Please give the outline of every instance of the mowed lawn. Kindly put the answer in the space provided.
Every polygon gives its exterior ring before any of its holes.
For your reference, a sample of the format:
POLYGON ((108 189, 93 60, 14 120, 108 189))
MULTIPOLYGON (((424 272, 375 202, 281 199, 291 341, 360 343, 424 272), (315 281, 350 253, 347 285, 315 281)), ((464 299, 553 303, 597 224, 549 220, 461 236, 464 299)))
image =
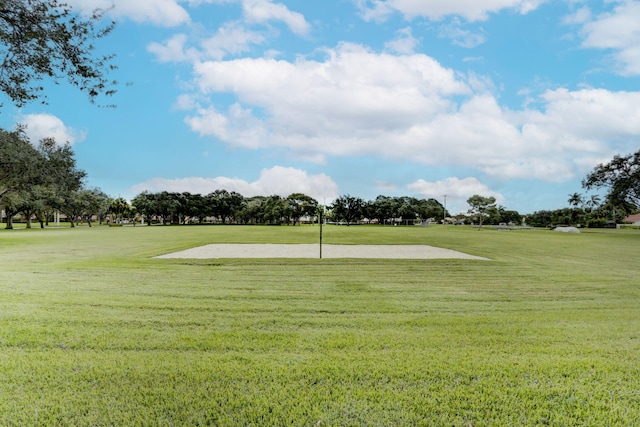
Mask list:
POLYGON ((491 258, 487 261, 449 260, 277 259, 189 260, 153 259, 153 256, 210 243, 317 243, 319 227, 200 226, 96 227, 90 228, 0 231, 0 426, 405 426, 640 426, 640 230, 585 230, 579 235, 542 230, 500 231, 449 226, 411 227, 324 227, 325 244, 428 244, 491 258))

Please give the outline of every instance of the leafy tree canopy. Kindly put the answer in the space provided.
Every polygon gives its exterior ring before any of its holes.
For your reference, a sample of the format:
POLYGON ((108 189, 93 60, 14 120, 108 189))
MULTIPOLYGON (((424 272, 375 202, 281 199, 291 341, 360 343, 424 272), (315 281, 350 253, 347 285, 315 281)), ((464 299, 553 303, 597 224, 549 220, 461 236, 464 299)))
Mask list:
POLYGON ((343 221, 348 225, 361 219, 363 214, 365 203, 361 198, 348 195, 344 195, 337 198, 330 207, 336 220, 343 221))
POLYGON ((318 206, 318 202, 310 196, 300 193, 295 193, 290 195, 286 199, 288 208, 295 223, 300 221, 300 217, 307 215, 313 215, 317 210, 318 206))
POLYGON ((625 156, 616 155, 609 163, 597 165, 592 172, 583 180, 582 184, 585 189, 604 188, 608 189, 607 199, 619 206, 633 205, 636 209, 640 207, 640 149, 636 152, 625 156))
POLYGON ((479 224, 479 228, 481 227, 484 219, 488 214, 487 212, 491 209, 495 208, 496 199, 493 197, 485 197, 478 195, 473 195, 466 201, 470 206, 469 213, 474 215, 478 218, 479 224))
POLYGON ((10 132, 0 129, 0 202, 8 194, 28 187, 39 183, 40 174, 41 156, 39 152, 31 145, 26 136, 21 130, 10 132))
POLYGON ((116 67, 111 62, 113 55, 96 55, 95 41, 107 35, 113 30, 114 22, 101 26, 104 11, 96 10, 92 15, 85 17, 79 14, 68 5, 57 0, 0 0, 0 89, 19 107, 38 99, 46 103, 42 81, 49 78, 57 83, 65 79, 72 85, 77 87, 87 95, 92 103, 100 95, 113 95, 116 82, 107 80, 106 73, 116 67))

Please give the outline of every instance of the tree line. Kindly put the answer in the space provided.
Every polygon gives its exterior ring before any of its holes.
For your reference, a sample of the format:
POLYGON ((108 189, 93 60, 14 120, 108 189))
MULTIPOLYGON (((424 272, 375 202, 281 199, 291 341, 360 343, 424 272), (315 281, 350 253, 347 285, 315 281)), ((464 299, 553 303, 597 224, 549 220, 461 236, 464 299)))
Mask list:
POLYGON ((589 227, 597 227, 612 226, 621 222, 627 216, 638 212, 640 208, 640 149, 634 153, 626 155, 615 155, 610 162, 598 164, 582 181, 582 188, 588 191, 595 189, 607 189, 604 199, 597 195, 586 196, 577 192, 569 195, 568 203, 571 207, 562 209, 538 211, 528 216, 530 223, 535 226, 544 226, 550 224, 580 224, 589 227))
POLYGON ((153 221, 165 224, 175 223, 179 224, 213 222, 225 224, 264 224, 299 223, 302 217, 316 215, 318 208, 318 202, 310 196, 300 193, 295 193, 283 198, 279 195, 246 197, 236 192, 223 189, 219 189, 205 195, 182 192, 164 192, 151 193, 146 191, 139 194, 133 198, 128 212, 130 216, 135 216, 139 219, 143 219, 150 225, 153 221))
POLYGON ((297 193, 284 198, 276 195, 245 198, 237 193, 219 189, 205 196, 186 193, 142 193, 132 200, 132 210, 144 215, 149 222, 154 216, 165 223, 173 218, 180 222, 195 220, 199 222, 212 217, 221 222, 266 224, 299 223, 302 216, 314 217, 321 208, 326 219, 348 225, 365 220, 382 224, 393 223, 413 223, 417 221, 453 221, 457 223, 500 224, 521 224, 525 222, 532 226, 544 226, 566 224, 601 227, 620 222, 625 216, 637 212, 640 206, 640 151, 624 156, 616 155, 610 162, 597 165, 582 181, 583 188, 589 190, 605 188, 607 192, 603 202, 599 195, 584 196, 579 193, 569 194, 568 207, 554 210, 536 211, 525 216, 516 211, 496 204, 495 198, 475 195, 468 199, 469 211, 452 218, 443 205, 434 198, 420 199, 408 196, 392 197, 381 195, 370 201, 350 195, 342 195, 326 207, 319 206, 317 201, 306 195, 297 193))
MULTIPOLYGON (((116 221, 142 214, 148 221, 155 217, 164 223, 173 221, 182 222, 213 217, 222 222, 255 223, 296 223, 304 216, 312 215, 319 207, 317 202, 304 194, 293 194, 287 197, 273 196, 244 197, 234 192, 219 189, 208 195, 194 195, 187 193, 141 193, 130 204, 122 198, 113 199, 98 189, 84 186, 85 172, 77 168, 70 145, 58 145, 50 138, 32 146, 21 129, 11 132, 0 129, 0 206, 6 213, 8 229, 15 214, 23 214, 29 228, 34 217, 44 226, 54 212, 62 212, 72 223, 83 218, 91 224, 92 217, 102 222, 110 214, 116 221)), ((110 34, 116 23, 104 21, 105 11, 97 9, 90 15, 79 14, 68 5, 58 0, 5 0, 0 11, 0 90, 18 107, 34 101, 47 102, 42 81, 47 79, 57 83, 64 80, 86 94, 92 103, 101 95, 112 96, 118 83, 108 78, 108 73, 116 69, 113 54, 97 55, 95 42, 110 34)), ((640 206, 640 151, 625 156, 617 155, 609 162, 598 165, 581 183, 585 190, 605 188, 607 192, 603 203, 576 193, 569 197, 570 207, 551 211, 538 211, 527 216, 528 224, 541 226, 564 223, 596 225, 611 221, 618 222, 625 215, 636 212, 640 206)), ((349 224, 365 218, 382 223, 390 219, 408 222, 417 220, 446 218, 450 215, 436 199, 379 196, 371 202, 347 194, 335 200, 327 209, 326 215, 331 220, 349 224)), ((475 195, 467 200, 470 206, 469 213, 456 219, 484 223, 521 222, 521 214, 496 205, 494 198, 475 195)))
MULTIPOLYGON (((117 81, 108 79, 108 73, 116 69, 112 54, 100 55, 96 48, 96 41, 108 36, 116 23, 104 20, 106 11, 97 9, 90 14, 82 14, 61 0, 3 0, 0 10, 0 91, 18 108, 35 101, 46 104, 47 100, 43 81, 48 80, 58 84, 63 81, 85 93, 93 104, 100 96, 111 96, 116 93, 117 81)), ((53 139, 46 139, 33 146, 22 129, 11 132, 0 129, 0 206, 6 214, 7 228, 12 228, 12 218, 21 212, 31 228, 31 218, 36 218, 42 226, 51 218, 53 212, 63 212, 72 222, 87 212, 94 212, 98 215, 106 215, 110 198, 100 190, 85 188, 83 182, 87 174, 76 166, 70 145, 57 145, 53 139)))
POLYGON ((31 228, 31 218, 38 219, 42 228, 56 212, 61 212, 69 218, 73 227, 74 221, 88 212, 98 213, 109 197, 98 189, 87 189, 83 184, 87 173, 77 167, 73 152, 69 144, 59 145, 51 138, 42 139, 38 145, 32 145, 23 130, 19 128, 11 132, 0 129, 0 204, 6 216, 7 228, 11 229, 14 216, 22 213, 27 222, 27 227, 31 228))
POLYGON ((8 229, 13 228, 13 218, 20 214, 30 229, 34 218, 43 227, 53 220, 55 213, 61 212, 73 228, 78 221, 86 221, 90 226, 92 221, 116 223, 145 220, 149 225, 153 221, 164 224, 177 223, 202 223, 207 221, 242 224, 299 224, 302 218, 314 218, 322 208, 327 220, 351 224, 368 217, 370 222, 413 221, 445 217, 446 213, 442 205, 434 199, 420 199, 412 197, 397 197, 379 196, 372 202, 348 195, 338 197, 330 206, 321 207, 315 198, 298 192, 285 197, 277 195, 245 197, 237 192, 219 189, 205 195, 182 192, 141 192, 129 202, 122 198, 112 198, 97 188, 87 188, 84 183, 87 173, 77 167, 72 148, 69 144, 59 145, 51 138, 44 139, 36 145, 32 144, 22 128, 13 131, 0 130, 0 207, 4 212, 8 229))
POLYGON ((607 196, 603 201, 600 195, 592 195, 588 198, 579 193, 573 193, 567 198, 568 207, 552 210, 540 210, 527 215, 527 223, 532 226, 539 227, 554 225, 578 225, 590 228, 595 228, 612 227, 616 224, 622 222, 626 216, 637 211, 637 207, 631 204, 625 203, 617 203, 607 196))
POLYGON ((435 199, 420 199, 412 197, 398 197, 378 196, 374 201, 365 201, 360 198, 347 195, 338 197, 331 205, 322 208, 313 197, 300 193, 294 193, 284 197, 278 195, 245 197, 237 192, 219 189, 205 195, 186 192, 141 192, 129 202, 122 198, 112 198, 99 189, 85 187, 86 172, 77 167, 72 148, 69 144, 59 145, 51 138, 42 139, 37 145, 32 144, 22 128, 12 131, 0 130, 0 208, 4 211, 7 229, 13 228, 13 218, 21 214, 30 229, 34 218, 43 227, 52 221, 56 213, 62 213, 73 228, 79 221, 85 221, 91 226, 92 221, 116 223, 142 221, 169 224, 203 223, 207 221, 228 224, 299 224, 302 218, 315 218, 321 208, 327 220, 351 224, 368 217, 371 222, 411 221, 440 218, 446 215, 443 206, 435 199))
POLYGON ((205 195, 182 192, 143 192, 132 199, 129 215, 142 215, 149 225, 153 221, 165 224, 172 223, 201 223, 208 221, 226 224, 300 224, 302 219, 315 220, 322 209, 324 218, 330 221, 341 222, 347 225, 358 222, 365 218, 372 222, 387 223, 418 220, 442 217, 444 213, 443 206, 434 199, 419 199, 411 197, 398 197, 378 196, 374 201, 366 201, 361 198, 348 195, 340 196, 328 206, 322 206, 312 197, 299 192, 284 197, 278 195, 245 197, 236 192, 220 189, 205 195))
MULTIPOLYGON (((30 229, 33 218, 43 227, 52 220, 56 212, 61 212, 73 228, 78 221, 120 223, 124 221, 170 224, 202 223, 207 222, 243 224, 300 224, 302 218, 314 220, 321 209, 326 220, 350 225, 365 220, 370 223, 391 224, 410 224, 427 221, 437 222, 448 221, 485 224, 522 223, 523 217, 520 213, 495 204, 495 198, 475 195, 468 199, 469 212, 452 218, 440 201, 406 196, 396 197, 381 195, 370 201, 350 195, 342 195, 327 206, 322 206, 312 197, 299 192, 285 197, 277 195, 245 197, 237 192, 219 189, 205 195, 186 192, 141 192, 129 202, 122 198, 112 198, 99 189, 85 187, 86 172, 77 167, 72 148, 69 144, 59 145, 53 138, 45 138, 35 145, 30 142, 22 128, 12 131, 0 130, 0 207, 5 213, 8 229, 13 227, 13 218, 20 213, 30 229)), ((605 187, 609 189, 603 203, 597 194, 588 198, 577 193, 568 196, 569 207, 550 211, 537 211, 526 216, 527 225, 546 226, 553 224, 577 224, 597 227, 620 221, 624 216, 637 211, 640 200, 640 151, 632 155, 615 157, 610 163, 597 166, 582 182, 585 189, 605 187)))

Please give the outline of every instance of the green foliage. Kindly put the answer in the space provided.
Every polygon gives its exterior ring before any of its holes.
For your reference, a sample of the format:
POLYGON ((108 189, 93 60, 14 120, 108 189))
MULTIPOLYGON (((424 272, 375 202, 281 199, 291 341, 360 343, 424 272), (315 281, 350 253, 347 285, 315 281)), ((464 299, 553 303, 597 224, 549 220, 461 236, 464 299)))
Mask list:
POLYGON ((346 223, 348 225, 356 222, 363 218, 364 214, 365 204, 364 200, 358 197, 348 195, 344 195, 337 198, 330 207, 331 215, 334 221, 338 221, 346 223))
POLYGON ((574 193, 569 195, 568 203, 575 208, 576 208, 583 205, 584 203, 584 198, 581 194, 577 193, 574 193))
POLYGON ((634 153, 624 156, 616 155, 609 163, 597 165, 592 172, 584 179, 582 184, 584 188, 588 189, 597 188, 608 188, 607 200, 615 206, 629 213, 636 209, 640 208, 640 150, 634 153))
POLYGON ((32 217, 38 218, 42 227, 53 211, 59 211, 65 214, 73 228, 77 219, 84 218, 89 222, 92 215, 100 217, 104 216, 106 195, 100 189, 84 189, 82 185, 87 172, 77 168, 73 150, 69 144, 57 145, 54 139, 46 138, 40 141, 36 149, 24 134, 22 128, 14 132, 8 132, 0 129, 0 207, 7 215, 7 228, 11 230, 13 216, 22 213, 27 223, 27 228, 31 228, 32 217))
POLYGON ((496 208, 496 199, 493 197, 484 197, 476 194, 470 197, 467 201, 470 207, 469 213, 475 217, 479 224, 479 228, 481 227, 485 218, 489 216, 490 211, 496 208))
MULTIPOLYGON (((278 195, 245 197, 235 192, 219 189, 204 196, 199 194, 167 192, 151 193, 145 191, 137 195, 132 201, 137 213, 143 215, 150 225, 153 217, 160 218, 163 223, 177 223, 196 222, 200 223, 212 218, 215 222, 241 224, 299 224, 302 217, 315 218, 319 206, 318 201, 307 195, 300 193, 294 193, 284 198, 278 195)), ((399 219, 408 220, 441 218, 445 212, 443 206, 434 199, 419 199, 411 197, 394 197, 378 196, 375 201, 366 202, 360 198, 348 196, 340 196, 332 205, 328 213, 333 220, 354 223, 366 216, 369 220, 377 220, 382 224, 399 219)))
POLYGON ((0 129, 0 204, 5 196, 11 193, 29 188, 30 186, 39 184, 42 179, 42 175, 39 171, 42 164, 42 158, 40 154, 29 142, 26 136, 21 129, 11 132, 0 129))
POLYGON ((113 27, 113 23, 100 28, 99 25, 104 15, 104 11, 96 10, 92 16, 84 17, 72 10, 70 6, 57 0, 3 0, 0 4, 0 89, 19 107, 37 99, 46 100, 41 80, 51 79, 57 83, 64 79, 87 94, 91 101, 101 94, 113 95, 115 83, 106 79, 107 72, 115 68, 111 63, 112 56, 95 56, 94 42, 110 33, 113 27))
POLYGON ((516 211, 511 210, 507 210, 501 206, 492 206, 487 208, 485 212, 485 219, 482 223, 497 225, 501 223, 512 223, 519 226, 522 222, 522 216, 516 211))
POLYGON ((592 219, 587 222, 587 227, 590 228, 603 228, 610 222, 603 218, 594 218, 596 219, 592 219))
POLYGON ((444 207, 436 199, 419 199, 411 197, 393 197, 378 195, 376 199, 365 204, 364 214, 367 218, 377 220, 379 224, 384 224, 398 219, 411 220, 422 219, 424 220, 441 218, 446 215, 444 211, 444 207))
POLYGON ((130 217, 129 212, 131 208, 128 202, 122 197, 119 197, 110 201, 108 211, 113 217, 112 223, 121 223, 124 217, 130 217))
POLYGON ((47 193, 48 199, 43 203, 66 214, 71 223, 71 227, 75 226, 76 218, 80 217, 88 208, 87 195, 80 193, 86 175, 85 171, 77 168, 73 150, 69 144, 57 145, 53 138, 45 138, 38 144, 38 150, 43 160, 40 172, 46 185, 51 190, 47 193))
POLYGON ((536 227, 544 227, 552 225, 565 224, 571 224, 582 225, 592 223, 596 224, 602 222, 606 223, 608 221, 621 222, 625 215, 625 209, 618 209, 609 202, 599 205, 595 205, 591 204, 582 208, 576 208, 576 207, 551 210, 536 211, 526 216, 526 220, 528 224, 536 227))
POLYGON ((135 196, 131 201, 131 205, 140 215, 144 216, 147 225, 151 225, 152 217, 156 214, 155 195, 145 191, 135 196))
POLYGON ((259 223, 266 223, 279 224, 285 220, 285 206, 284 199, 276 194, 262 200, 260 207, 259 213, 256 217, 259 223))
POLYGON ((470 231, 469 227, 324 227, 325 243, 432 244, 491 258, 491 262, 454 260, 156 260, 151 256, 208 243, 316 243, 319 227, 119 227, 1 231, 0 310, 0 425, 218 425, 418 425, 430 426, 637 425, 640 421, 640 368, 636 360, 640 350, 640 290, 637 285, 638 232, 634 230, 588 230, 575 235, 538 230, 515 233, 470 231))
POLYGON ((317 212, 318 206, 318 202, 311 197, 301 193, 295 193, 290 195, 286 199, 286 209, 292 218, 294 223, 299 223, 302 216, 313 216, 317 212))
POLYGON ((216 190, 208 195, 206 196, 211 207, 211 211, 212 215, 221 219, 223 223, 231 221, 240 214, 242 208, 243 196, 235 191, 220 190, 216 190))

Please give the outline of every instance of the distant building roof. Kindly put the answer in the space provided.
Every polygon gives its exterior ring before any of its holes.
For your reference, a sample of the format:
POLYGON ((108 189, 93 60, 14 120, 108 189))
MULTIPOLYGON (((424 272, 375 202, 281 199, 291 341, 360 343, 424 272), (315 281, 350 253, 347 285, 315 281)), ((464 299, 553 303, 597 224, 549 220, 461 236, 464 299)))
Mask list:
POLYGON ((632 215, 631 215, 623 219, 623 222, 626 222, 636 224, 640 224, 640 213, 632 215))

